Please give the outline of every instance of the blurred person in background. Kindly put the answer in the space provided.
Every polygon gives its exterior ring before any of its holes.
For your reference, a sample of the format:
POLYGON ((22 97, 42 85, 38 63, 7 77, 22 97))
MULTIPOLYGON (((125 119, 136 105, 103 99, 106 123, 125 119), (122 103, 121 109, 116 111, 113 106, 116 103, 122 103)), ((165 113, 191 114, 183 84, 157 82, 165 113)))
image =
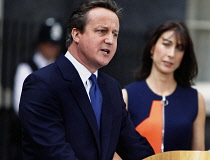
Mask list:
POLYGON ((20 99, 21 92, 23 83, 26 77, 31 73, 36 70, 46 66, 50 64, 55 61, 55 60, 61 52, 63 40, 63 28, 60 22, 59 22, 54 18, 49 17, 51 18, 48 18, 41 24, 39 32, 37 45, 36 50, 36 52, 34 53, 32 58, 25 62, 20 63, 17 67, 14 78, 13 102, 14 111, 18 112, 20 99))
POLYGON ((167 21, 159 26, 151 36, 147 44, 143 54, 141 66, 137 71, 136 76, 136 81, 126 86, 123 90, 123 96, 135 127, 140 134, 146 137, 152 146, 156 153, 175 150, 205 150, 205 126, 206 114, 205 101, 202 95, 195 89, 191 87, 193 84, 193 80, 196 76, 198 72, 198 68, 192 40, 188 30, 184 23, 173 21, 167 21))

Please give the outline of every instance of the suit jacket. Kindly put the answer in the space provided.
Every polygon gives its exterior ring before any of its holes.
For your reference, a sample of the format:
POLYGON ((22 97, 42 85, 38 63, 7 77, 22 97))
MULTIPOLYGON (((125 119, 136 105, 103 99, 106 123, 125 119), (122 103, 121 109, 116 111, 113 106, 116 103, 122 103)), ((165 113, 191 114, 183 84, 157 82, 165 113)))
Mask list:
POLYGON ((23 139, 23 154, 24 160, 112 160, 113 155, 116 150, 123 159, 135 160, 144 158, 154 153, 147 140, 136 132, 129 117, 129 115, 125 108, 125 104, 122 97, 120 85, 114 79, 99 71, 98 82, 103 98, 101 118, 101 129, 100 134, 97 128, 97 122, 90 102, 86 91, 77 71, 68 59, 62 55, 56 62, 33 73, 27 77, 24 83, 21 97, 19 115, 22 123, 23 139))

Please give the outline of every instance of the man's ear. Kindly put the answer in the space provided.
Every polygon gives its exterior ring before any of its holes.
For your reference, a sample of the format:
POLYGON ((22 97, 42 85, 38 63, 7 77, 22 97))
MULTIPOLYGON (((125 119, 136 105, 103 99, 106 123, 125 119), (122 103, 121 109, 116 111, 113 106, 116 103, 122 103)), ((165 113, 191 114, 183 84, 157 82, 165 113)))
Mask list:
POLYGON ((79 41, 81 32, 80 34, 80 32, 77 28, 73 28, 71 34, 74 42, 75 41, 77 44, 79 41))

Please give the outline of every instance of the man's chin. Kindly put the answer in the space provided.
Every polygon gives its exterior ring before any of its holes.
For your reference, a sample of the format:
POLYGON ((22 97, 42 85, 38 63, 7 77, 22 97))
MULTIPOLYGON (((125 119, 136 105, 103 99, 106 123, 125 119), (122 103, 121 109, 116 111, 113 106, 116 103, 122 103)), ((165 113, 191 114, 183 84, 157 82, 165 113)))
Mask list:
POLYGON ((99 67, 101 68, 107 66, 108 65, 110 61, 108 62, 106 62, 100 63, 99 67))

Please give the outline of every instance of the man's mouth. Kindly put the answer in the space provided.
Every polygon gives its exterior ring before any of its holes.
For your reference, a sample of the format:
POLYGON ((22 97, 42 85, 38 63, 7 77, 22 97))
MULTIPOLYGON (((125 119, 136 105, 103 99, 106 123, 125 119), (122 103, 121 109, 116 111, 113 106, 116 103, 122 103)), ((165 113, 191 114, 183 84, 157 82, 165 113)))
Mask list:
POLYGON ((101 49, 101 51, 106 52, 104 53, 109 54, 110 52, 110 50, 108 49, 101 49))

